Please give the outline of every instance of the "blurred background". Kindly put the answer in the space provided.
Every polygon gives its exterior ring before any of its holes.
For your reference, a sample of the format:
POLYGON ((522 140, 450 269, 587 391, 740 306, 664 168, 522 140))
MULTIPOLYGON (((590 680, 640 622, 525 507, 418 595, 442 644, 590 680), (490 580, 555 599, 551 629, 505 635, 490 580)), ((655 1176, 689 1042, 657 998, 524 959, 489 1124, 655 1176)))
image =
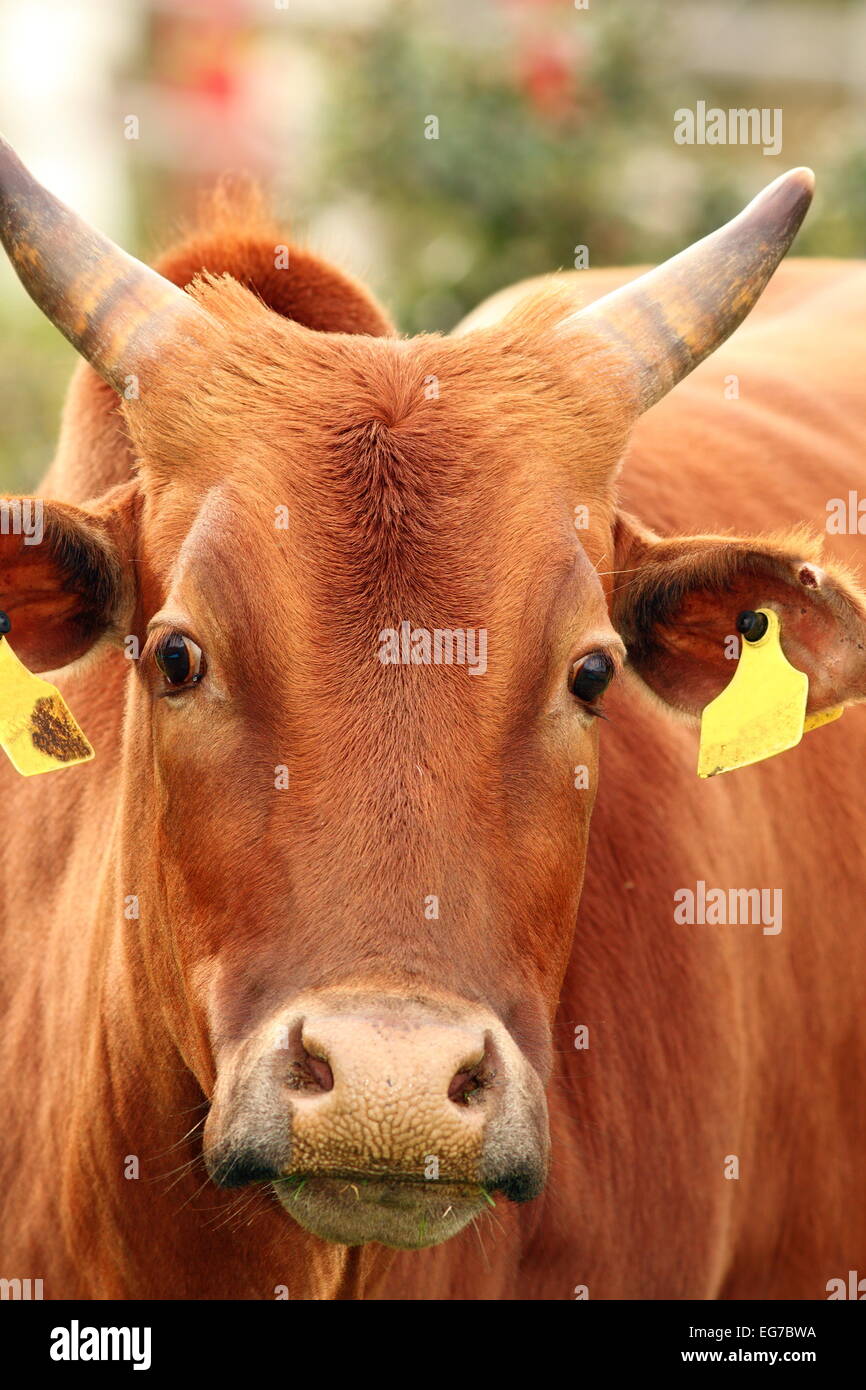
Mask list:
MULTIPOLYGON (((251 171, 265 184, 289 234, 364 278, 385 302, 403 331, 447 330, 485 295, 518 278, 574 265, 576 246, 587 246, 590 265, 657 262, 726 220, 779 172, 806 163, 818 173, 818 198, 796 247, 799 254, 861 257, 866 251, 866 0, 254 0, 0 0, 0 128, 40 180, 126 248, 145 258, 167 244, 194 206, 198 192, 224 172, 251 171), (674 111, 701 101, 716 107, 782 108, 784 144, 775 156, 756 146, 678 145, 674 140, 674 111)), ((28 490, 49 462, 74 353, 30 304, 4 260, 0 268, 0 489, 28 490)))

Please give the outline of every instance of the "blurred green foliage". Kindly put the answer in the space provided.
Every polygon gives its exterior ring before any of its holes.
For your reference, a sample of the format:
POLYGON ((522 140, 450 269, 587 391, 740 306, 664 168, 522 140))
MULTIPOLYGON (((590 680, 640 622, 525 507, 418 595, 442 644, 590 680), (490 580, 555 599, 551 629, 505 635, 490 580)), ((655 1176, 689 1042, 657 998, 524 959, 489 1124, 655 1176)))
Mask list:
POLYGON ((25 492, 33 488, 51 460, 57 436, 63 391, 76 361, 76 354, 64 338, 45 320, 16 287, 9 301, 0 300, 0 490, 25 492))
MULTIPOLYGON (((590 265, 658 262, 720 224, 770 180, 794 164, 811 163, 819 174, 819 196, 797 243, 797 253, 850 256, 866 252, 866 158, 863 117, 856 109, 856 88, 839 83, 711 79, 681 46, 676 4, 661 0, 591 0, 589 10, 577 10, 566 0, 396 0, 370 25, 347 11, 344 24, 314 20, 273 30, 271 42, 306 46, 318 63, 324 96, 311 172, 289 211, 295 225, 339 204, 366 208, 374 251, 373 283, 404 331, 446 330, 485 296, 514 280, 573 265, 577 246, 587 246, 590 265), (673 140, 674 111, 699 100, 722 107, 783 107, 785 141, 780 155, 766 158, 757 147, 678 147, 673 140), (438 139, 428 139, 432 116, 438 121, 438 139)), ((0 302, 0 488, 30 488, 50 458, 73 353, 17 289, 0 302)), ((161 226, 168 200, 164 172, 138 164, 136 202, 147 207, 150 225, 161 226)), ((714 21, 735 25, 739 8, 692 0, 714 21)))
POLYGON ((590 25, 574 10, 528 36, 502 29, 498 44, 483 41, 503 18, 503 7, 479 2, 472 7, 473 23, 486 10, 489 23, 472 39, 472 27, 444 29, 434 7, 412 2, 396 5, 373 32, 343 37, 337 58, 343 79, 331 90, 325 129, 325 152, 319 196, 324 200, 347 188, 357 188, 386 219, 390 254, 386 296, 405 330, 445 329, 487 294, 522 276, 573 264, 576 244, 585 245, 615 262, 630 253, 636 230, 615 197, 612 174, 633 151, 636 133, 660 127, 669 112, 660 75, 670 54, 657 0, 600 11, 590 25), (431 115, 438 121, 437 138, 428 138, 431 115))
MULTIPOLYGON (((798 254, 863 255, 866 242, 865 156, 848 109, 849 93, 802 82, 741 83, 692 72, 677 39, 676 8, 660 0, 598 5, 577 13, 571 5, 473 0, 470 26, 462 33, 453 4, 444 11, 421 0, 404 0, 389 10, 378 28, 329 41, 330 60, 342 78, 331 86, 325 129, 325 155, 317 197, 325 201, 353 189, 383 218, 389 254, 387 277, 378 287, 405 331, 445 330, 486 295, 520 278, 573 266, 576 246, 587 246, 591 265, 659 262, 718 226, 778 174, 800 162, 818 167, 821 193, 798 243, 798 254), (755 147, 680 146, 673 141, 674 111, 699 100, 719 107, 782 107, 784 114, 784 149, 771 158, 755 147), (438 139, 425 138, 431 114, 439 120, 438 139)), ((709 4, 708 22, 719 22, 719 8, 709 4)))

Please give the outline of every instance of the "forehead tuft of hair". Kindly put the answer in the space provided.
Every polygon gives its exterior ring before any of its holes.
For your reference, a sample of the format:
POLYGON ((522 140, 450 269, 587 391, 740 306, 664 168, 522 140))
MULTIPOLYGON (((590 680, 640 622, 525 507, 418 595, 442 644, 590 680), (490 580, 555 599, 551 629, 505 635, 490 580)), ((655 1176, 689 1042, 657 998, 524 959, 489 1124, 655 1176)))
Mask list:
POLYGON ((274 312, 317 331, 356 333, 376 336, 391 335, 395 330, 389 316, 363 284, 293 241, 287 229, 282 229, 269 210, 263 192, 253 180, 243 178, 223 179, 200 197, 196 214, 179 241, 155 261, 155 268, 168 279, 186 289, 203 273, 213 277, 230 276, 274 312))
POLYGON ((263 482, 297 470, 300 489, 318 473, 351 509, 362 498, 392 539, 410 528, 409 516, 436 510, 437 500, 455 491, 467 496, 527 470, 526 447, 564 467, 580 463, 580 476, 590 492, 605 488, 619 459, 628 421, 620 366, 609 349, 590 334, 558 335, 555 327, 574 310, 573 298, 556 287, 519 306, 499 323, 456 338, 427 335, 401 341, 367 289, 279 233, 259 189, 249 181, 221 182, 200 205, 195 227, 157 265, 199 302, 210 322, 200 338, 168 343, 147 393, 123 407, 139 458, 153 478, 194 480, 207 488, 236 470, 263 482))

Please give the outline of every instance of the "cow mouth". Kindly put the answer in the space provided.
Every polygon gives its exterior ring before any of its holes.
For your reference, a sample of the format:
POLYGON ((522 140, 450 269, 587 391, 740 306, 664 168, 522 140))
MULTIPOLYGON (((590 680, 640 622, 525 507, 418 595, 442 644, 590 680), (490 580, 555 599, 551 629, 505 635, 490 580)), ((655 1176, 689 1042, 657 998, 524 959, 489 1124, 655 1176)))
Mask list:
POLYGON ((406 1180, 385 1177, 321 1175, 283 1179, 272 1184, 282 1206, 302 1227, 321 1238, 350 1246, 376 1242, 396 1249, 418 1249, 436 1245, 454 1236, 475 1217, 491 1209, 493 1202, 486 1189, 477 1183, 406 1180))

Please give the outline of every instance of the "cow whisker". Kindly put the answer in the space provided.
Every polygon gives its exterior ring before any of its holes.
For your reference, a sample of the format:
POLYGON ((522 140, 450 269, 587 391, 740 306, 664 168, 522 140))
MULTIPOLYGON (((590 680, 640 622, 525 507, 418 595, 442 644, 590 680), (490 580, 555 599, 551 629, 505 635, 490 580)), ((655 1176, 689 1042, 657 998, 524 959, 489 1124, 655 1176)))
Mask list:
POLYGON ((491 1269, 490 1261, 481 1236, 479 1221, 479 1217, 473 1217, 470 1224, 478 1240, 482 1258, 487 1269, 491 1269))
POLYGON ((219 1230, 232 1225, 253 1206, 261 1195, 261 1189, 255 1188, 251 1191, 245 1191, 234 1195, 228 1206, 220 1209, 222 1219, 215 1217, 205 1223, 212 1230, 219 1230))
POLYGON ((207 1116, 203 1116, 179 1139, 165 1149, 151 1156, 156 1159, 167 1155, 187 1141, 205 1122, 207 1116))
MULTIPOLYGON (((209 1174, 196 1191, 185 1200, 178 1209, 178 1212, 182 1211, 199 1197, 199 1195, 212 1183, 209 1174)), ((198 1207, 192 1209, 201 1210, 198 1207)))
POLYGON ((163 1195, 167 1195, 184 1177, 195 1169, 201 1161, 201 1155, 197 1155, 184 1164, 168 1173, 155 1176, 151 1181, 155 1183, 164 1181, 176 1174, 173 1180, 165 1190, 163 1195))

